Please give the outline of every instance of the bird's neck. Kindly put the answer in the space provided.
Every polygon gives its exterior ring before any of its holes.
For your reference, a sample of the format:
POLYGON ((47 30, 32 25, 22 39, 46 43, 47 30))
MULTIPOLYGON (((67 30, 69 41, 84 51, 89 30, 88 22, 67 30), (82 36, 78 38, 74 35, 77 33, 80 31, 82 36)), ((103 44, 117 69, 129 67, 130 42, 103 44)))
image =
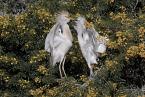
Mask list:
POLYGON ((77 25, 77 29, 78 35, 82 35, 84 30, 86 30, 85 26, 83 25, 77 25))
POLYGON ((67 22, 58 22, 58 24, 62 25, 60 26, 67 25, 67 22))

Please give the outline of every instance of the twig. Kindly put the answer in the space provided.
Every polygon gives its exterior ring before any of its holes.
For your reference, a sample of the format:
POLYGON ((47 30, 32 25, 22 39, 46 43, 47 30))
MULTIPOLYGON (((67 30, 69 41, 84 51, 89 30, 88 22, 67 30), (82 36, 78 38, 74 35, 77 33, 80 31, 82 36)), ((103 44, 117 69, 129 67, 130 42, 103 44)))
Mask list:
POLYGON ((133 13, 136 8, 139 1, 137 0, 137 1, 133 9, 133 13))

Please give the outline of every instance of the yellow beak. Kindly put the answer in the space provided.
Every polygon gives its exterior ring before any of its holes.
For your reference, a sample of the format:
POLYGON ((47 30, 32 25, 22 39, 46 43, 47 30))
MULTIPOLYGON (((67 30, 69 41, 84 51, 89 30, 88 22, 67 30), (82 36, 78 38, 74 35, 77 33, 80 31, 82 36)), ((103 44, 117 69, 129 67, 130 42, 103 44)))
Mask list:
POLYGON ((70 17, 68 18, 73 21, 74 20, 76 20, 74 18, 70 17))

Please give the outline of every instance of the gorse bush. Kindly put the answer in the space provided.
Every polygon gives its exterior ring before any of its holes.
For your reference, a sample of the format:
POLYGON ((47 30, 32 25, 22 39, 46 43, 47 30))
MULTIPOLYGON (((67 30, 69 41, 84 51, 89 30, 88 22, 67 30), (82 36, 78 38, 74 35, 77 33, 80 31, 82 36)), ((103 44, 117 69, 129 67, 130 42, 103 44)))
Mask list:
POLYGON ((136 1, 136 0, 121 1, 113 0, 102 0, 98 1, 88 0, 80 1, 82 0, 73 0, 75 1, 67 0, 40 0, 36 1, 32 0, 17 0, 19 1, 11 0, 14 2, 4 1, 0 1, 1 12, 0 21, 0 96, 5 97, 27 97, 31 96, 38 97, 139 97, 144 95, 145 75, 145 14, 143 13, 145 10, 144 2, 140 0, 136 1), (73 27, 71 22, 69 23, 74 39, 72 47, 67 55, 65 66, 66 71, 68 78, 64 79, 60 79, 59 73, 57 67, 51 67, 49 64, 49 53, 44 50, 44 44, 46 36, 51 28, 55 22, 55 14, 61 10, 66 10, 70 12, 71 17, 76 18, 80 14, 84 15, 90 23, 94 24, 95 28, 101 35, 109 37, 109 41, 107 45, 107 51, 99 57, 98 65, 94 66, 100 68, 100 70, 95 70, 95 76, 94 80, 89 80, 88 77, 89 70, 79 48, 76 32, 73 27), (9 6, 12 5, 19 5, 17 6, 9 6))

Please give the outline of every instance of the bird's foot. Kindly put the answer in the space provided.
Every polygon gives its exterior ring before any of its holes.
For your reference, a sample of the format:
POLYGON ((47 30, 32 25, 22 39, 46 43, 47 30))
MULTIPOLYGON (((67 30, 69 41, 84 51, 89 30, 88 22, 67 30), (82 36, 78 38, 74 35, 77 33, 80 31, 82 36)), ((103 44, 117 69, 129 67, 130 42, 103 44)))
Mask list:
POLYGON ((89 80, 94 80, 94 77, 89 77, 89 80))
POLYGON ((90 74, 89 79, 90 80, 94 80, 94 74, 90 74))
POLYGON ((61 79, 66 79, 68 77, 61 77, 61 79))

